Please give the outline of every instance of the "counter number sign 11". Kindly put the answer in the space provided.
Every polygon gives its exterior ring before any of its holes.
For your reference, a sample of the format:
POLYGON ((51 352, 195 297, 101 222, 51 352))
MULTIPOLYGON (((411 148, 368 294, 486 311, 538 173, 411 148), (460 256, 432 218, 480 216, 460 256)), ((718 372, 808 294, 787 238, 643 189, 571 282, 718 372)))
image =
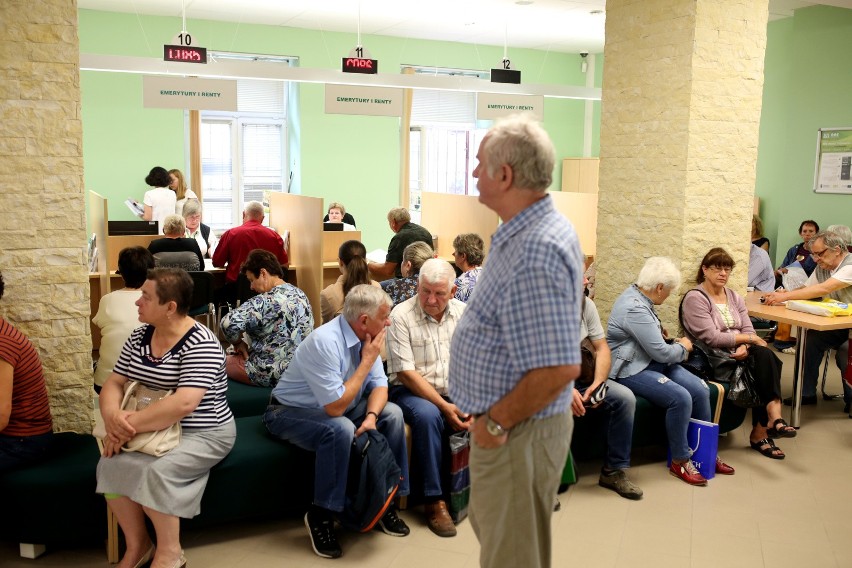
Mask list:
POLYGON ((371 59, 369 52, 360 45, 350 51, 349 56, 342 59, 342 65, 341 70, 345 73, 376 74, 378 71, 378 60, 371 59))
POLYGON ((164 45, 164 61, 168 61, 194 63, 207 64, 207 49, 202 47, 192 46, 192 37, 188 32, 182 31, 174 38, 173 43, 164 45))

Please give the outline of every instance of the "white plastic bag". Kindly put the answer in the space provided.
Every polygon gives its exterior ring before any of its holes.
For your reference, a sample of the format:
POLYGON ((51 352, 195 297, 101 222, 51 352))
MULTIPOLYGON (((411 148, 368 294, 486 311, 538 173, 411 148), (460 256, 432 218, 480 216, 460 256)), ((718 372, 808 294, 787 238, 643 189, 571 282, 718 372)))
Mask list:
POLYGON ((782 283, 785 290, 791 291, 805 286, 808 276, 799 262, 796 262, 786 267, 787 272, 782 275, 782 283))

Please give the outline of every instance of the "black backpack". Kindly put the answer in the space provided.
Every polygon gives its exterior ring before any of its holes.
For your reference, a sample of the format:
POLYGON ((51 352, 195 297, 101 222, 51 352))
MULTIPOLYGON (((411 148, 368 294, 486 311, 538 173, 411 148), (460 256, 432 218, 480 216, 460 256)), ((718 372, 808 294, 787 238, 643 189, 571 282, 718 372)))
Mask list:
POLYGON ((346 503, 343 511, 338 517, 344 528, 361 532, 369 532, 384 515, 397 493, 401 476, 401 471, 384 436, 375 429, 370 429, 354 439, 351 450, 346 495, 346 503))

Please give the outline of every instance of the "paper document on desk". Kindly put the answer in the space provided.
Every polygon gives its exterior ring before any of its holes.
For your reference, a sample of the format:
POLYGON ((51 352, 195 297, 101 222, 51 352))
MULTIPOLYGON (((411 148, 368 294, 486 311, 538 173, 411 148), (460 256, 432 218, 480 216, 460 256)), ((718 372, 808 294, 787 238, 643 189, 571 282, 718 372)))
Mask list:
POLYGON ((847 304, 831 299, 825 299, 821 301, 801 300, 793 300, 787 301, 786 306, 788 309, 825 317, 835 317, 848 316, 852 315, 852 308, 847 304))
POLYGON ((124 203, 131 211, 135 215, 139 217, 143 217, 144 213, 144 207, 132 198, 128 198, 124 203))
POLYGON ((368 262, 382 263, 386 262, 387 252, 382 249, 377 249, 367 253, 366 257, 368 262))

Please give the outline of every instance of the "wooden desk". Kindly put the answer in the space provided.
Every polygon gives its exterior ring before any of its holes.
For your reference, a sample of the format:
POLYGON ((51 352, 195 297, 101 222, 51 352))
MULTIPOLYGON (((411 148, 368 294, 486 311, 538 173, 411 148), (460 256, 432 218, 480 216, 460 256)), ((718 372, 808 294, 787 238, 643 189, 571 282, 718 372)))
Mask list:
POLYGON ((824 331, 846 329, 852 328, 852 316, 840 317, 824 317, 788 309, 784 306, 766 306, 758 300, 767 293, 754 291, 746 295, 746 306, 750 316, 789 324, 797 328, 796 337, 796 355, 794 371, 793 398, 791 413, 790 426, 800 428, 800 419, 802 388, 801 371, 804 367, 805 349, 808 330, 824 331))

